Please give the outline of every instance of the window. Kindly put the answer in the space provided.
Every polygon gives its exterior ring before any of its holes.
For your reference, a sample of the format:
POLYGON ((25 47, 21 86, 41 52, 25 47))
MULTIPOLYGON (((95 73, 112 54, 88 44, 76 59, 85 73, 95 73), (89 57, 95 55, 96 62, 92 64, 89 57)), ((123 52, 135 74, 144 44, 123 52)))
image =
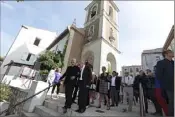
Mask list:
POLYGON ((34 45, 38 46, 40 42, 40 39, 36 38, 34 42, 34 45))
POLYGON ((113 10, 111 6, 109 6, 109 15, 112 19, 113 15, 113 10))
POLYGON ((90 17, 93 18, 97 13, 97 5, 93 6, 91 10, 91 14, 90 17))
POLYGON ((26 61, 29 61, 32 55, 32 54, 29 53, 26 59, 26 61))
POLYGON ((139 70, 140 69, 136 68, 136 72, 139 72, 139 70))
POLYGON ((134 72, 133 71, 131 67, 130 69, 130 73, 134 72))

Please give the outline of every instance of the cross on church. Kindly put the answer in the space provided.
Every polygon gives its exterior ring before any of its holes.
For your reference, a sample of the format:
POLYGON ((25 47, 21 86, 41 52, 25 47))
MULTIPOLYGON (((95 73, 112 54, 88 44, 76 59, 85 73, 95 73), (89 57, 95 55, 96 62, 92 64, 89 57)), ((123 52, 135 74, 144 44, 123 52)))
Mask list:
POLYGON ((76 26, 76 19, 74 19, 73 24, 74 25, 76 26))

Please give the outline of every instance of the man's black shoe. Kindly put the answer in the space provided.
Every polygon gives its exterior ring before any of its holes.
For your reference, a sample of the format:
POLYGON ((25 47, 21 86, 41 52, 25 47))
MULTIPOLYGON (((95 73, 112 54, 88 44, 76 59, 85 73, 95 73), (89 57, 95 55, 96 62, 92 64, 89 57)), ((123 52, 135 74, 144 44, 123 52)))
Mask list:
POLYGON ((162 116, 164 114, 157 112, 153 113, 152 114, 152 115, 157 116, 162 116))
POLYGON ((116 105, 113 104, 109 106, 113 107, 116 105))
POLYGON ((78 112, 80 113, 84 113, 86 109, 82 109, 78 112))
POLYGON ((80 111, 80 109, 78 109, 75 111, 79 113, 80 111))

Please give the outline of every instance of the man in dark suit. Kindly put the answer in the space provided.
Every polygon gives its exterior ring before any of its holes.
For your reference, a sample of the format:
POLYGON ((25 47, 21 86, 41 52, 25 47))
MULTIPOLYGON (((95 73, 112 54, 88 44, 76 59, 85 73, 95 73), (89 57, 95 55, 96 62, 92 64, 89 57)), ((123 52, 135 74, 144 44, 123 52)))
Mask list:
POLYGON ((112 105, 110 106, 115 106, 115 103, 117 107, 118 106, 119 100, 119 96, 121 81, 121 77, 119 77, 117 72, 115 71, 112 72, 112 77, 110 81, 110 90, 112 102, 112 105))
POLYGON ((168 116, 174 116, 174 61, 172 59, 174 56, 173 52, 171 50, 167 50, 163 52, 164 59, 160 61, 157 62, 156 69, 156 77, 160 82, 160 86, 162 90, 163 93, 164 91, 164 95, 167 96, 168 100, 168 116))
POLYGON ((79 108, 80 109, 76 110, 76 112, 81 113, 85 112, 87 103, 88 91, 89 86, 90 88, 89 84, 90 86, 90 82, 92 78, 92 71, 91 67, 88 62, 87 60, 85 63, 86 64, 82 66, 80 76, 79 81, 78 85, 79 83, 79 91, 78 102, 79 108))
POLYGON ((63 108, 63 113, 66 113, 68 108, 69 109, 70 109, 72 104, 72 96, 73 90, 76 84, 77 80, 80 75, 80 69, 76 64, 76 59, 72 59, 71 62, 71 66, 68 66, 67 70, 66 71, 60 79, 60 80, 64 78, 65 77, 64 83, 65 89, 65 99, 66 97, 65 106, 63 108))

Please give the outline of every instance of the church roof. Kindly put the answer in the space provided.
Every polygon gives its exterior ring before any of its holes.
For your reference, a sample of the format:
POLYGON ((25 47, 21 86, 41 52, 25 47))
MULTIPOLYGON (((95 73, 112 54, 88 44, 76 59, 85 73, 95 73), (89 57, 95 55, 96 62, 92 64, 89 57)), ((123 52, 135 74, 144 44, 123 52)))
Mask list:
POLYGON ((35 30, 40 31, 42 31, 43 33, 43 31, 48 33, 56 35, 56 32, 48 31, 50 30, 41 29, 29 26, 25 25, 23 25, 20 27, 27 29, 35 30))
POLYGON ((57 37, 48 47, 47 50, 51 49, 53 46, 54 46, 61 40, 69 33, 71 29, 73 29, 77 32, 84 36, 84 28, 78 28, 74 25, 70 25, 72 26, 69 26, 58 36, 57 37))

